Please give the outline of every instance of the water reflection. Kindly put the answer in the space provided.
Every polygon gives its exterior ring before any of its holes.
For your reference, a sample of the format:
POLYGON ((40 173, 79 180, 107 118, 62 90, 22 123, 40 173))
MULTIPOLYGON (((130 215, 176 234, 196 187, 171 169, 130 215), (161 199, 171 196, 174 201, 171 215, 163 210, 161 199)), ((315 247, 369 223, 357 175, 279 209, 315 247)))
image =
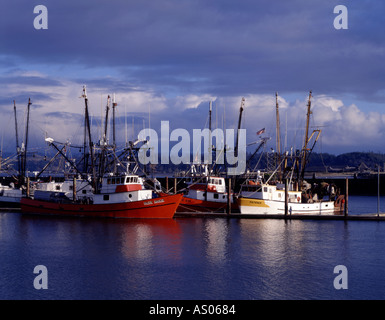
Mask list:
POLYGON ((122 239, 121 250, 124 256, 128 259, 132 259, 134 258, 144 262, 161 257, 164 259, 177 260, 181 258, 181 229, 177 221, 173 219, 145 219, 138 221, 133 221, 130 224, 130 228, 122 230, 121 235, 122 239))
POLYGON ((205 237, 207 240, 205 249, 208 261, 212 263, 224 263, 226 258, 227 250, 228 223, 227 219, 210 219, 205 222, 204 228, 205 232, 205 237))
POLYGON ((243 261, 248 261, 249 266, 258 268, 259 279, 252 279, 254 290, 250 287, 249 291, 254 293, 256 298, 265 299, 274 299, 278 297, 286 299, 308 299, 318 295, 317 291, 332 293, 333 266, 347 262, 343 257, 349 256, 349 252, 344 248, 338 245, 338 236, 346 236, 347 228, 343 222, 316 221, 316 223, 307 221, 261 220, 240 220, 243 249, 242 247, 243 261))
POLYGON ((293 299, 384 298, 385 244, 385 224, 373 222, 313 221, 289 221, 269 219, 209 219, 191 218, 163 220, 82 219, 4 214, 0 215, 0 275, 0 298, 87 299, 293 299), (48 267, 50 291, 42 292, 32 288, 33 267, 39 263, 48 267), (337 292, 333 287, 333 267, 340 264, 346 265, 349 271, 349 291, 337 292))

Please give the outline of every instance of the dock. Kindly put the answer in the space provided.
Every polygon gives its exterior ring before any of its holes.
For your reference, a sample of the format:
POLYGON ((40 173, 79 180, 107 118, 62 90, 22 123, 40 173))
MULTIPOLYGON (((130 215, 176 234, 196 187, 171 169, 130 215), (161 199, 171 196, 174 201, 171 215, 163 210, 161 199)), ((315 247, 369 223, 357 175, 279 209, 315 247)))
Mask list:
POLYGON ((385 221, 385 213, 376 214, 378 213, 371 214, 337 215, 298 215, 266 214, 250 214, 230 213, 232 214, 213 212, 178 212, 174 214, 174 218, 209 218, 250 219, 273 219, 296 220, 331 220, 354 221, 385 221))
MULTIPOLYGON (((239 219, 272 219, 295 220, 330 220, 353 221, 385 221, 385 213, 361 214, 356 214, 346 215, 342 214, 336 215, 299 215, 293 214, 289 215, 277 214, 247 214, 219 212, 176 212, 173 219, 184 218, 216 218, 239 219)), ((21 208, 0 208, 0 212, 21 213, 21 208)))

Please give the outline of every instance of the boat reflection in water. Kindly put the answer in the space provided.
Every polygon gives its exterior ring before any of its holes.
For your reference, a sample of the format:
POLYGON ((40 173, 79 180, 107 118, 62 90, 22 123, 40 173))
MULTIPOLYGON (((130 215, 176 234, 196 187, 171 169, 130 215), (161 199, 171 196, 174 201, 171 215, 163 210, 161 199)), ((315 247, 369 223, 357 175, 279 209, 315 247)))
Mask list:
POLYGON ((2 273, 0 295, 2 299, 220 299, 331 299, 384 298, 383 257, 372 252, 381 252, 385 225, 369 222, 324 220, 320 221, 305 220, 190 218, 166 219, 80 219, 16 214, 0 212, 1 269, 2 273), (333 268, 338 265, 346 265, 356 276, 349 278, 349 290, 335 290, 333 286, 333 268), (46 266, 49 274, 49 290, 35 290, 31 283, 33 267, 39 264, 46 266))

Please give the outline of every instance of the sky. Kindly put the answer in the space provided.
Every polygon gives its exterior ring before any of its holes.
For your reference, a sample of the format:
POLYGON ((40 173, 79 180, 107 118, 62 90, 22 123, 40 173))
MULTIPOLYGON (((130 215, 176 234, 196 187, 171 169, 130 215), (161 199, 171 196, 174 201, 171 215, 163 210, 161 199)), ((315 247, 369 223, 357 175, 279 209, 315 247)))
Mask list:
POLYGON ((202 129, 208 126, 209 101, 213 103, 212 128, 237 128, 241 98, 246 98, 241 126, 247 131, 247 143, 258 141, 257 131, 265 127, 264 136, 270 137, 267 148, 276 149, 276 108, 275 93, 278 92, 282 149, 300 149, 303 144, 307 101, 311 90, 311 130, 323 130, 314 151, 325 153, 339 154, 347 152, 385 152, 385 42, 383 32, 385 28, 385 2, 372 0, 232 0, 96 0, 92 1, 76 0, 16 0, 3 3, 0 24, 0 131, 3 150, 15 150, 15 127, 12 102, 16 101, 20 141, 23 137, 28 97, 32 101, 30 121, 30 146, 45 149, 44 139, 46 135, 58 141, 70 141, 75 145, 83 141, 83 125, 84 102, 80 97, 86 84, 95 140, 99 137, 108 95, 115 95, 118 105, 117 112, 118 140, 122 143, 135 138, 141 129, 150 127, 160 133, 160 121, 169 121, 170 129, 202 129), (34 7, 44 5, 47 9, 47 29, 35 29, 34 22, 41 12, 34 13, 34 7), (342 12, 334 13, 334 7, 344 5, 347 9, 347 29, 335 29, 334 21, 342 12))

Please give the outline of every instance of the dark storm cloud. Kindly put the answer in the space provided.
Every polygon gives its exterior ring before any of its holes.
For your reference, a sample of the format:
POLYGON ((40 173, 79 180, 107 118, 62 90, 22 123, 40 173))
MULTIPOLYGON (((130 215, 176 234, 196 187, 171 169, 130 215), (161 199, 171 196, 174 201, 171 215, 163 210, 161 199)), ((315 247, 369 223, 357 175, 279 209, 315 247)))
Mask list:
POLYGON ((365 96, 370 96, 381 89, 384 78, 384 42, 382 32, 385 23, 382 17, 385 7, 382 2, 364 1, 282 1, 228 1, 174 0, 152 1, 147 0, 127 1, 39 1, 47 6, 49 15, 48 30, 34 30, 33 25, 33 7, 38 4, 25 0, 7 3, 5 16, 1 23, 2 55, 17 57, 28 63, 81 65, 90 68, 111 67, 119 71, 122 80, 144 86, 158 87, 160 91, 226 94, 260 93, 278 90, 282 92, 301 91, 315 88, 320 92, 343 93, 353 92, 365 96), (349 10, 349 30, 335 30, 333 26, 334 15, 333 10, 337 4, 345 4, 349 10))
POLYGON ((0 85, 5 85, 16 84, 20 85, 37 86, 60 86, 63 84, 59 81, 51 78, 47 78, 38 76, 18 76, 10 75, 12 76, 0 77, 0 85))
POLYGON ((50 94, 46 94, 39 92, 27 91, 29 92, 21 92, 16 95, 2 96, 0 99, 0 111, 9 112, 13 112, 14 101, 15 101, 17 109, 22 109, 26 107, 30 98, 34 109, 41 107, 41 103, 52 101, 52 97, 50 94), (37 101, 37 103, 34 102, 37 101))

